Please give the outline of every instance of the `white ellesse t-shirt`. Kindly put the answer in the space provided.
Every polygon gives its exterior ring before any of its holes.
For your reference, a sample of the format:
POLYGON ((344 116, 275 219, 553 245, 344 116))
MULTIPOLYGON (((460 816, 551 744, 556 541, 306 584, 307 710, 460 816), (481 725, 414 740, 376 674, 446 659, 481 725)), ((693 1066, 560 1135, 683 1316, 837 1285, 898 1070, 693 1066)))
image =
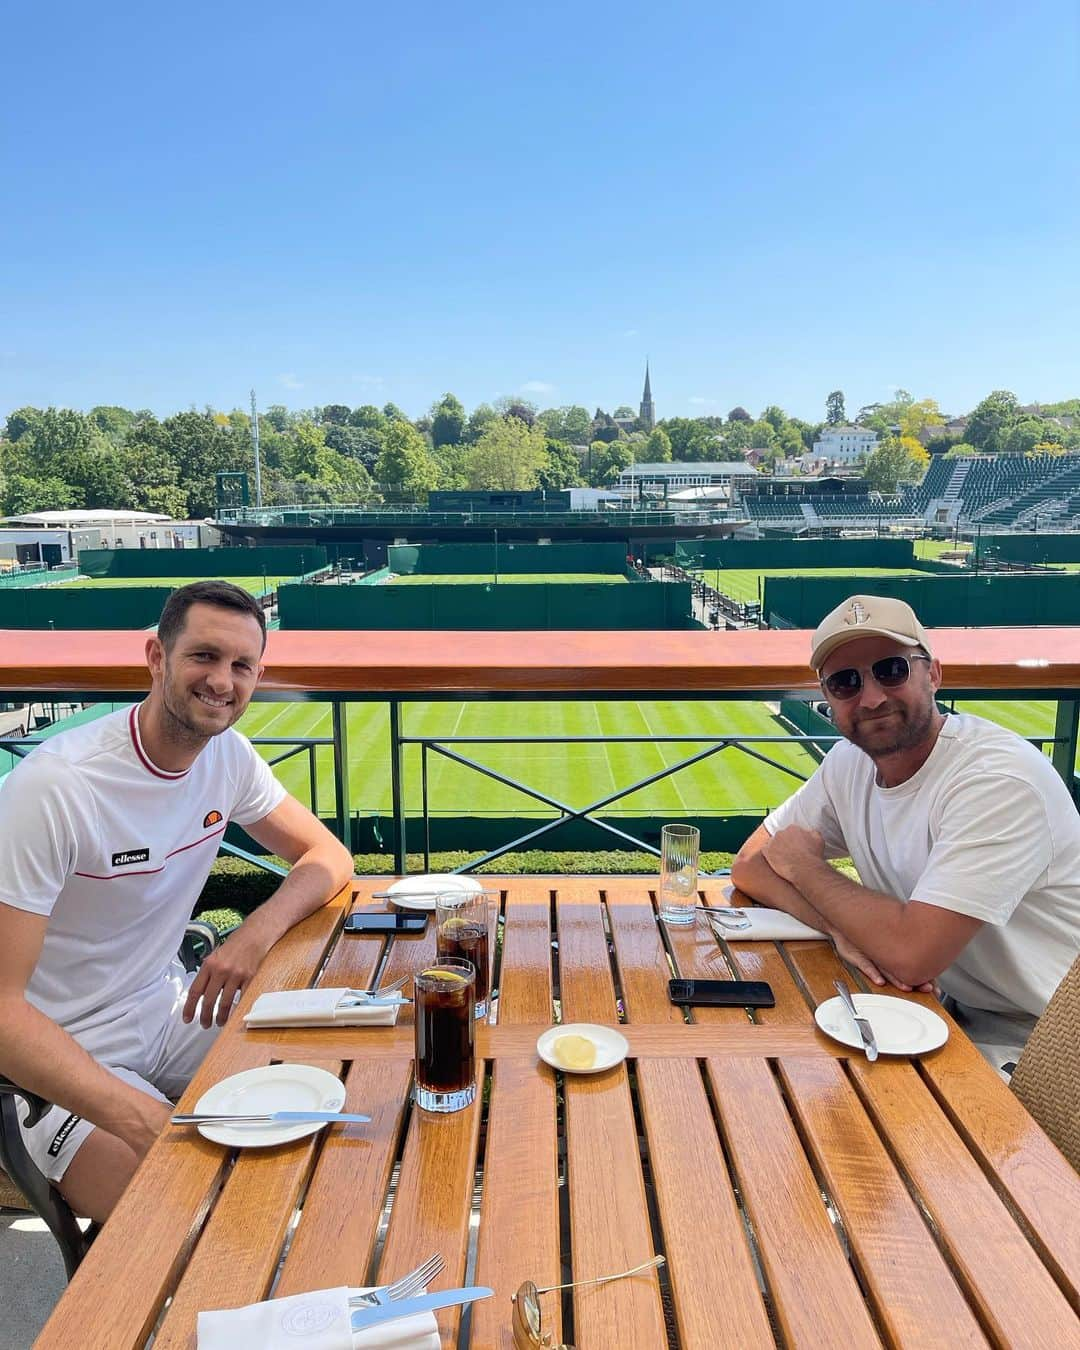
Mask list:
POLYGON ((211 739, 187 772, 165 773, 150 762, 141 745, 135 707, 115 712, 42 743, 0 785, 0 903, 50 917, 43 948, 27 989, 28 1000, 91 1048, 105 1028, 136 1006, 159 983, 175 955, 229 820, 249 824, 264 817, 280 803, 286 793, 244 736, 231 729, 211 739))
POLYGON ((1080 817, 1060 777, 1045 756, 1018 736, 977 715, 948 715, 930 757, 910 780, 893 788, 878 787, 872 759, 850 742, 838 742, 809 781, 764 821, 771 834, 793 823, 822 833, 828 857, 851 856, 863 884, 906 901, 915 899, 984 920, 984 925, 939 979, 944 991, 970 1007, 1011 1014, 1039 1015, 1080 949, 1080 817))

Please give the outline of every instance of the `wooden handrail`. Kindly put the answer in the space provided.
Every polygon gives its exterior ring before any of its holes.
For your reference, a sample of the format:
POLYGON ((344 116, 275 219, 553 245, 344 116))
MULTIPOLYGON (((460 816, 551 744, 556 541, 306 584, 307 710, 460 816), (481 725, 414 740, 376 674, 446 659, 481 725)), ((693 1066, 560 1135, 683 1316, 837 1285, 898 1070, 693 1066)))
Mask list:
MULTIPOLYGON (((692 631, 456 631, 274 631, 269 636, 263 692, 426 694, 489 693, 642 693, 777 691, 815 688, 816 680, 807 663, 810 633, 797 630, 692 631)), ((56 631, 0 630, 0 690, 27 692, 141 692, 149 687, 144 631, 56 631)), ((937 629, 932 633, 935 652, 944 663, 944 688, 982 690, 1080 690, 1080 628, 1026 628, 937 629)))

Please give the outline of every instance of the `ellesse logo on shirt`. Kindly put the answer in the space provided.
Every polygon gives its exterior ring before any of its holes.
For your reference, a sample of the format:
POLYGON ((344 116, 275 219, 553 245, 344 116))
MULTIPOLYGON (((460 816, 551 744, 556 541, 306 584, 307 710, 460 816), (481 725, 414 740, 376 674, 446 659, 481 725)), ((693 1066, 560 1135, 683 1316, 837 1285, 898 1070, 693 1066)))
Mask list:
POLYGON ((149 861, 151 850, 147 847, 113 853, 112 858, 112 866, 119 867, 149 861))
POLYGON ((217 810, 211 810, 205 817, 203 823, 204 828, 208 828, 221 822, 223 819, 222 813, 217 810))

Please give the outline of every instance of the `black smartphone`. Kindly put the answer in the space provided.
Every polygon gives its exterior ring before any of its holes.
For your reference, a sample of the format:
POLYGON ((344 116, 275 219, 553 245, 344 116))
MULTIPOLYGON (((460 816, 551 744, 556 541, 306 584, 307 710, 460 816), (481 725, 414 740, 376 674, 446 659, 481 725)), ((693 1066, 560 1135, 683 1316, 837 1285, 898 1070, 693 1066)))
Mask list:
POLYGON ((353 912, 346 918, 343 931, 347 933, 411 935, 422 934, 426 929, 429 916, 425 913, 401 913, 353 912))
POLYGON ((669 983, 669 998, 673 1003, 702 1006, 775 1007, 775 997, 770 985, 766 982, 756 981, 672 979, 669 983))

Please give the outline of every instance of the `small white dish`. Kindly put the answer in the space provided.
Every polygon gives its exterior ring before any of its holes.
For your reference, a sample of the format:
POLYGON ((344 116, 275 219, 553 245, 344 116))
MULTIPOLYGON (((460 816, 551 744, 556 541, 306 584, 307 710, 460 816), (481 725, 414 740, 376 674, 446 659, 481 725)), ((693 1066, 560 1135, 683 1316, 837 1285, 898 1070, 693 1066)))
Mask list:
MULTIPOLYGON (((283 1063, 246 1070, 221 1080, 205 1092, 192 1109, 194 1113, 241 1114, 261 1114, 284 1110, 340 1111, 345 1101, 345 1085, 329 1071, 309 1065, 283 1063)), ((208 1140, 231 1147, 267 1147, 300 1139, 325 1127, 326 1121, 292 1124, 269 1123, 240 1125, 220 1124, 196 1126, 199 1132, 208 1140)))
POLYGON ((628 1054, 629 1046, 625 1037, 614 1028, 597 1024, 562 1024, 551 1027, 539 1036, 536 1048, 541 1059, 554 1068, 566 1073, 591 1074, 607 1070, 623 1061, 628 1054), (578 1035, 591 1041, 596 1046, 596 1060, 588 1069, 567 1067, 554 1054, 554 1044, 559 1038, 568 1035, 578 1035))
POLYGON ((480 892, 484 886, 478 879, 458 874, 418 874, 403 878, 391 884, 387 889, 393 905, 403 909, 427 912, 434 912, 436 907, 436 897, 438 893, 456 891, 473 894, 480 892))
MULTIPOLYGON (((880 1053, 898 1055, 922 1054, 938 1048, 948 1040, 948 1025, 938 1014, 916 1002, 893 996, 862 993, 853 993, 853 1001, 860 1016, 869 1020, 880 1053)), ((818 1004, 814 1016, 818 1027, 832 1038, 850 1047, 862 1050, 862 1040, 839 996, 818 1004)))

